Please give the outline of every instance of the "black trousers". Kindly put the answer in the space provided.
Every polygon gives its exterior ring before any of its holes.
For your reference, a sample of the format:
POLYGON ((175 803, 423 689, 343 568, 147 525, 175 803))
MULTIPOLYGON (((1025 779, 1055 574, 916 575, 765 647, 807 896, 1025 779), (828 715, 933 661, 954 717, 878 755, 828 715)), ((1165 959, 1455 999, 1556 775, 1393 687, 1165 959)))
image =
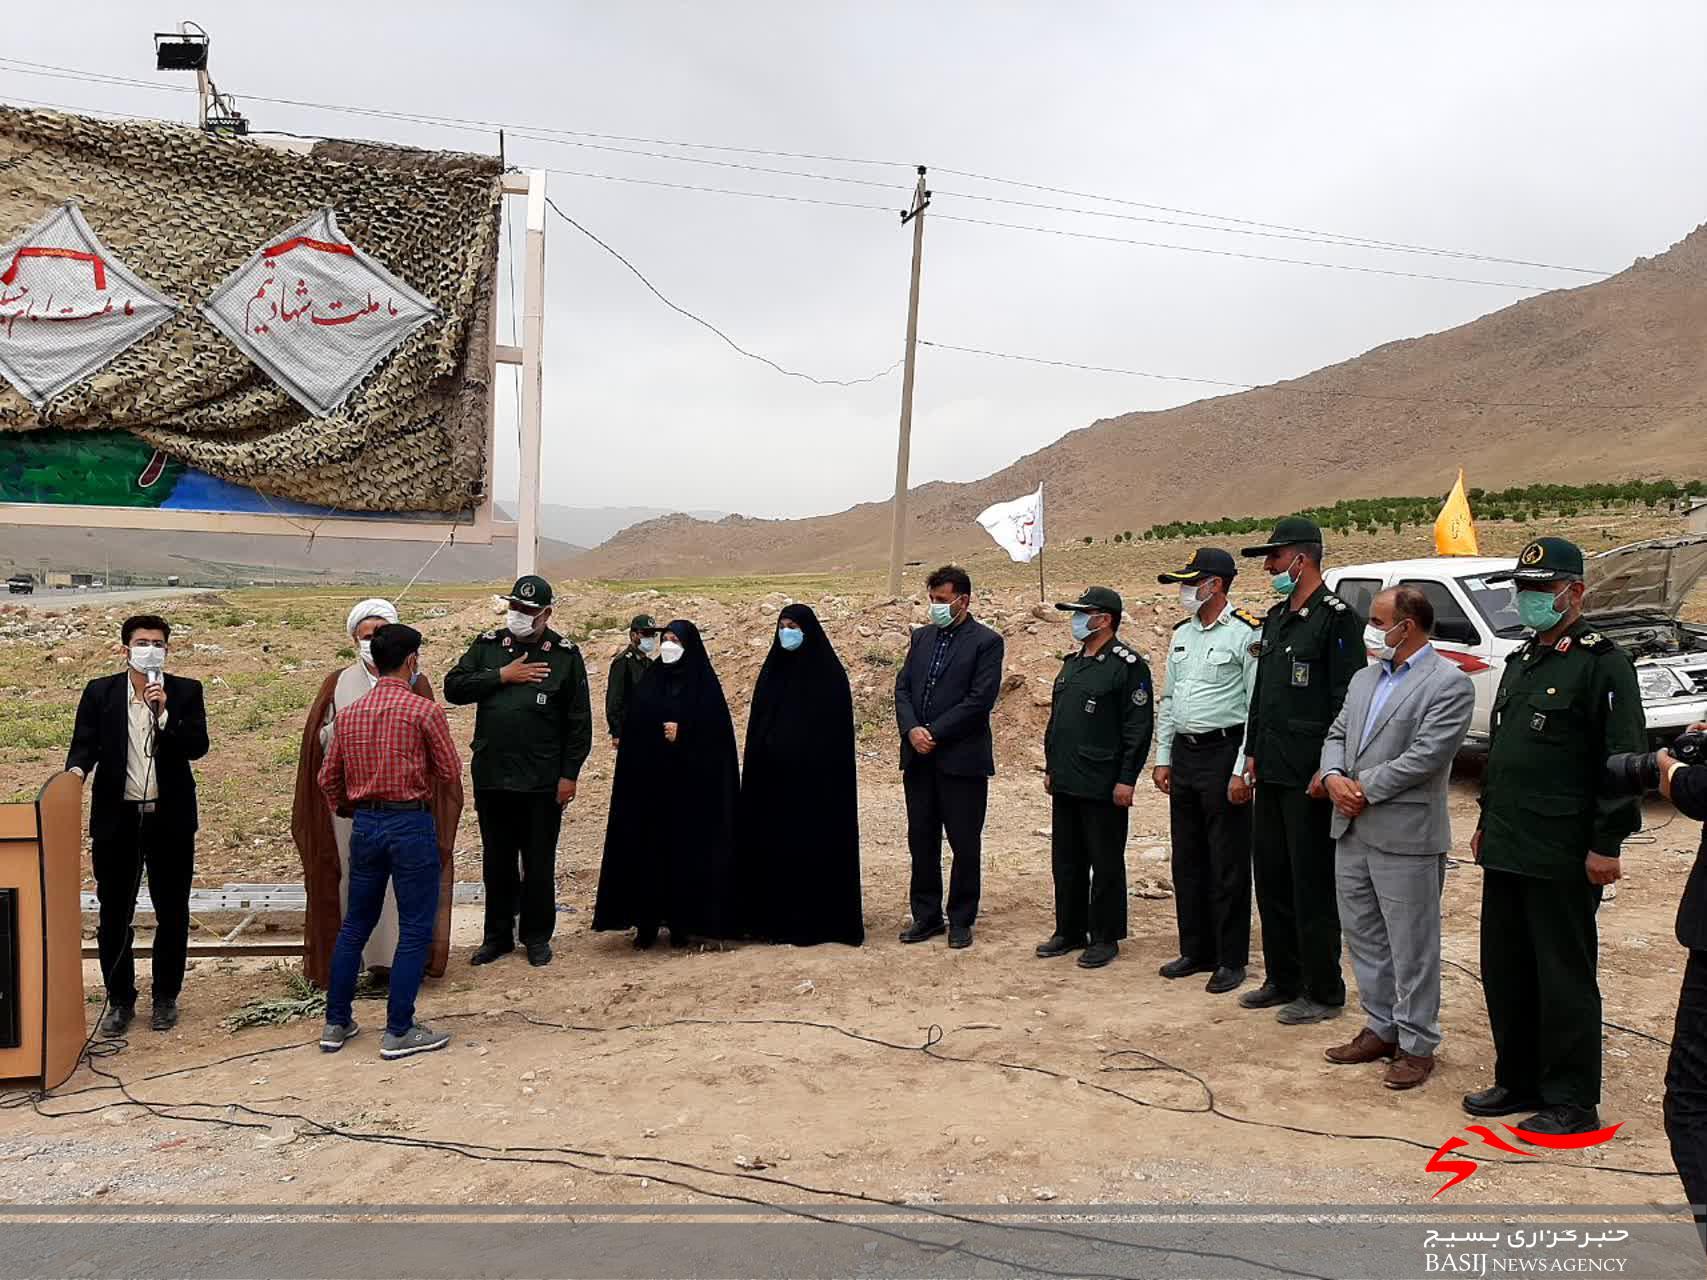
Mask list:
POLYGON ((520 914, 519 939, 524 945, 548 942, 553 934, 556 920, 555 863, 563 812, 553 793, 476 790, 475 801, 483 848, 483 878, 486 904, 483 941, 501 946, 512 946, 516 915, 520 914))
POLYGON ((916 760, 903 773, 911 864, 910 899, 912 917, 915 925, 933 925, 943 920, 942 838, 945 832, 953 855, 947 898, 947 921, 951 927, 970 928, 975 923, 981 890, 981 841, 988 800, 988 777, 945 775, 927 760, 916 760))
POLYGON ((1707 950, 1691 949, 1684 973, 1665 1083, 1664 1118, 1672 1154, 1689 1203, 1694 1206, 1697 1227, 1707 1248, 1707 1108, 1707 950))
POLYGON ((1483 874, 1480 953, 1484 991, 1496 1054, 1495 1082, 1518 1094, 1538 1097, 1547 1105, 1597 1106, 1600 1100, 1602 1061, 1601 996, 1598 986, 1596 913, 1603 891, 1579 873, 1568 879, 1547 879, 1488 869, 1483 874))
POLYGON ((1284 993, 1306 996, 1325 1006, 1344 1006, 1346 992, 1341 966, 1341 942, 1335 876, 1334 843, 1330 836, 1331 802, 1311 799, 1304 788, 1259 782, 1253 800, 1253 871, 1267 981, 1284 993))
POLYGON ((1251 805, 1232 805, 1226 797, 1241 745, 1238 733, 1227 739, 1195 746, 1179 735, 1174 738, 1169 806, 1172 838, 1172 873, 1181 956, 1220 967, 1243 968, 1248 963, 1252 890, 1251 805))
POLYGON ((183 985, 190 918, 189 901, 194 865, 194 835, 166 830, 154 814, 138 815, 138 805, 124 802, 127 819, 114 835, 93 841, 92 860, 99 909, 98 948, 109 1000, 113 1007, 133 1007, 138 1000, 131 927, 143 869, 156 920, 152 952, 152 1000, 158 1004, 177 1000, 183 985))
POLYGON ((1055 933, 1076 943, 1117 942, 1127 936, 1127 886, 1125 856, 1129 809, 1116 806, 1111 800, 1058 795, 1053 797, 1051 847, 1056 916, 1055 933))

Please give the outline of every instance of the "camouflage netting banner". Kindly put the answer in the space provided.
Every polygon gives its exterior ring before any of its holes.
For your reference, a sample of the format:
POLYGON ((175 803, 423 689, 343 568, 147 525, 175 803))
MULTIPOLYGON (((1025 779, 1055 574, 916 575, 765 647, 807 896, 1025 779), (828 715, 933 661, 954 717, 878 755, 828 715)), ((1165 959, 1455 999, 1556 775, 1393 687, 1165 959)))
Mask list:
MULTIPOLYGON (((330 141, 293 151, 164 124, 104 121, 0 106, 0 245, 10 246, 0 268, 69 202, 77 211, 51 223, 68 249, 115 264, 136 300, 132 315, 102 313, 89 258, 66 254, 22 258, 14 280, 46 281, 44 266, 64 276, 78 318, 90 332, 73 378, 51 377, 40 350, 12 352, 12 364, 36 364, 0 375, 0 449, 6 433, 127 431, 169 459, 263 493, 358 512, 456 512, 476 504, 485 477, 490 385, 487 363, 497 258, 500 166, 496 158, 330 141), (272 291, 259 312, 248 304, 268 280, 272 291)), ((20 335, 73 328, 18 317, 12 330, 20 335)), ((8 313, 22 311, 17 301, 0 309, 0 347, 8 313)), ((51 351, 59 340, 30 339, 51 351)))

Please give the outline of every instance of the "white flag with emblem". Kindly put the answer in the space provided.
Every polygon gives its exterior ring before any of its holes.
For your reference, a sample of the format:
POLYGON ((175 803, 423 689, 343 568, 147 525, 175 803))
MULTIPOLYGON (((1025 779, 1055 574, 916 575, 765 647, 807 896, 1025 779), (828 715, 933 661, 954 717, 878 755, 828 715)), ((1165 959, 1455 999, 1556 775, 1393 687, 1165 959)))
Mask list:
POLYGON ((1042 551, 1045 541, 1043 491, 1041 483, 1035 492, 1020 498, 990 506, 977 517, 977 521, 1015 562, 1029 563, 1042 551))

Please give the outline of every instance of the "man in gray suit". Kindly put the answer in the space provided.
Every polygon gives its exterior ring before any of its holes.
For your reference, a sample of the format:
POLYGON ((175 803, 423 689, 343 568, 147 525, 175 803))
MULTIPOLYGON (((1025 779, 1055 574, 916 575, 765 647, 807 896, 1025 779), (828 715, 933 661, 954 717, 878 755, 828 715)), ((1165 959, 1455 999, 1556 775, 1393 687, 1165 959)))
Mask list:
POLYGON ((1351 1042, 1324 1051, 1329 1062, 1352 1065, 1390 1059, 1383 1083, 1392 1090, 1415 1088, 1429 1078, 1440 1039, 1440 902, 1451 835, 1447 806, 1449 771, 1471 720, 1475 696, 1470 678, 1428 644, 1435 613, 1426 596, 1416 587, 1402 586, 1380 593, 1372 603, 1364 643, 1378 662, 1358 670, 1323 746, 1320 773, 1311 790, 1332 800, 1339 916, 1367 1023, 1351 1042))

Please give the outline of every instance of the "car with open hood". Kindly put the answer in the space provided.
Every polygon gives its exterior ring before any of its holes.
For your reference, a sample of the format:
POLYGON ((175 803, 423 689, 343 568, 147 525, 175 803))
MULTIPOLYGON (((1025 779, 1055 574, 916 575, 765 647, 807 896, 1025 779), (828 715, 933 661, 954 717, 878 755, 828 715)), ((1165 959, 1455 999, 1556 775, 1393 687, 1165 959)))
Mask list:
MULTIPOLYGON (((1691 592, 1707 574, 1707 536, 1694 535, 1635 542, 1585 559, 1585 615, 1595 628, 1621 646, 1634 660, 1651 743, 1667 744, 1692 723, 1707 721, 1707 623, 1685 622, 1680 615, 1691 592)), ((1529 635, 1517 617, 1514 582, 1488 583, 1487 576, 1513 568, 1511 558, 1436 557, 1335 567, 1324 574, 1331 589, 1366 618, 1375 594, 1396 585, 1414 585, 1424 592, 1436 610, 1435 648, 1471 676, 1477 698, 1467 745, 1487 744, 1491 711, 1505 660, 1529 635)))

